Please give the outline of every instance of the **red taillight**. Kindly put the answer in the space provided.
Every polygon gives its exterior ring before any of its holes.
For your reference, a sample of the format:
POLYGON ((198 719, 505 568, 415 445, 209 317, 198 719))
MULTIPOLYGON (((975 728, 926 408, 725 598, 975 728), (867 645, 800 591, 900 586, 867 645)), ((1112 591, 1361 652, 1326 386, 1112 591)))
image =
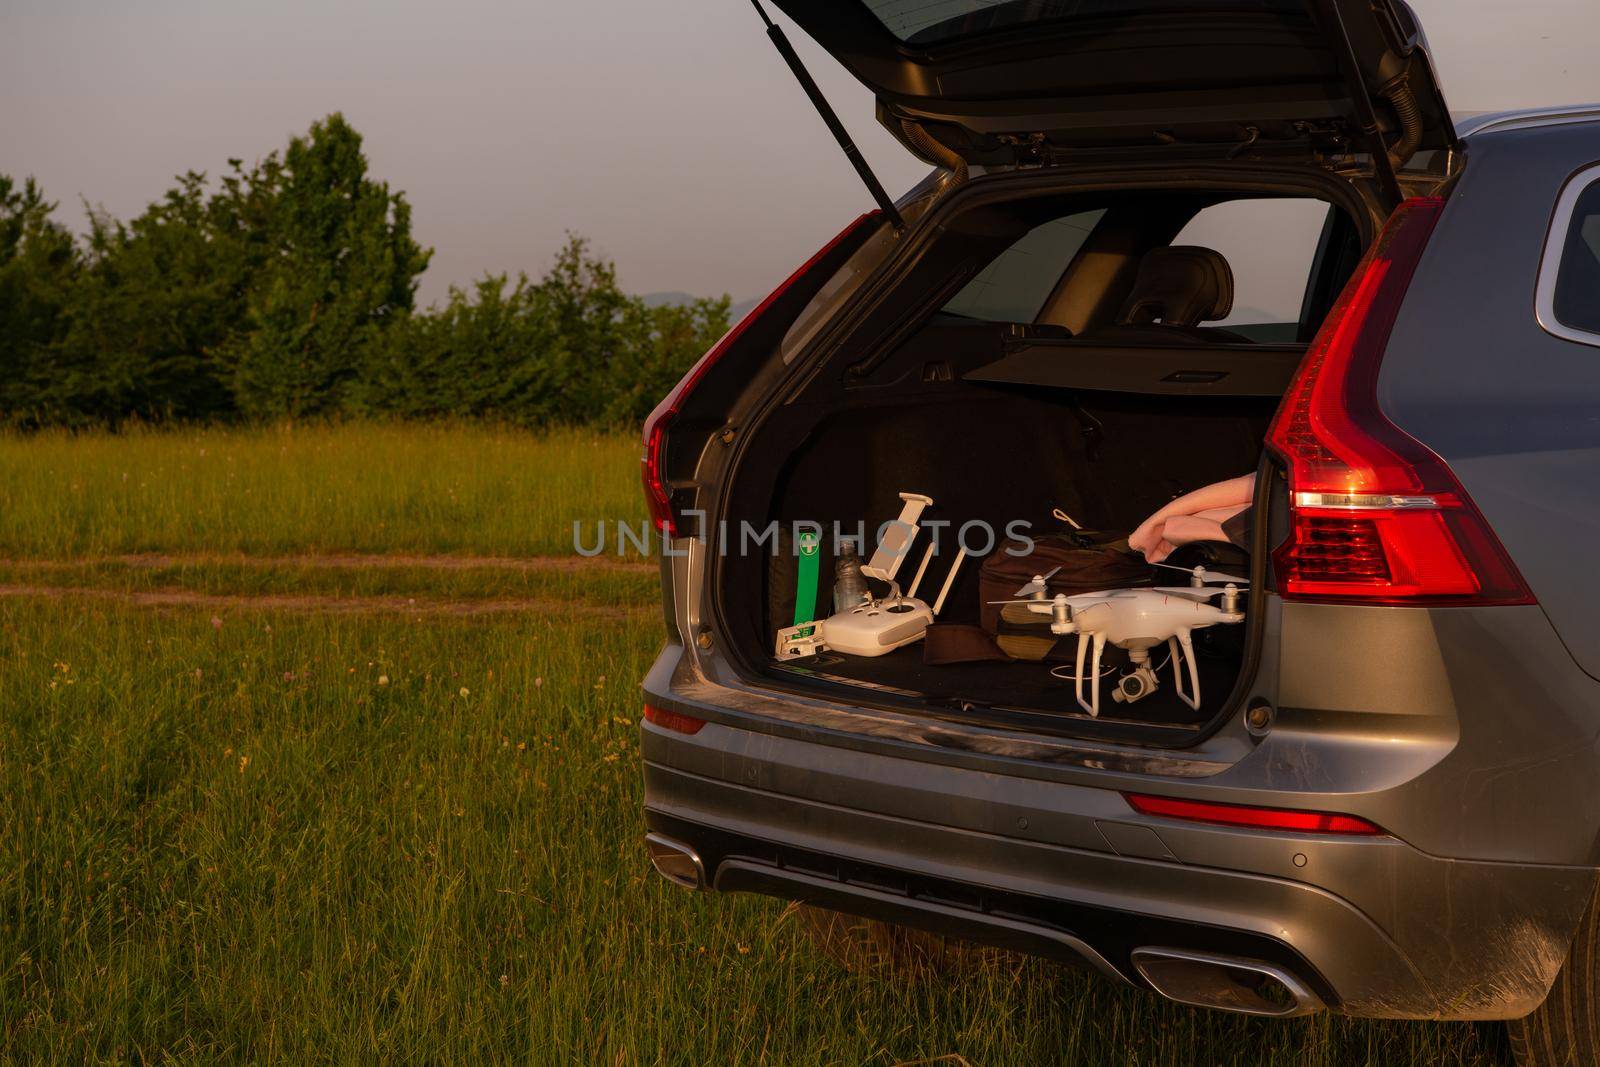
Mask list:
POLYGON ((646 423, 641 460, 642 479, 649 513, 653 526, 669 537, 675 536, 676 528, 670 502, 670 492, 666 485, 661 467, 666 424, 675 410, 663 412, 659 406, 646 423))
POLYGON ((1124 798, 1134 810, 1142 814, 1211 824, 1302 833, 1376 836, 1386 833, 1381 828, 1359 817, 1342 814, 1212 803, 1138 794, 1124 794, 1124 798))
POLYGON ((873 210, 859 217, 831 240, 737 323, 699 359, 645 420, 641 464, 643 485, 651 518, 655 528, 670 536, 677 536, 676 519, 671 501, 671 492, 663 466, 667 429, 678 413, 684 401, 708 369, 756 322, 768 311, 771 305, 820 261, 847 239, 869 225, 875 225, 882 213, 873 210))
POLYGON ((706 721, 651 705, 645 703, 643 717, 648 721, 669 730, 690 735, 696 734, 706 725, 706 721))
POLYGON ((1288 467, 1291 510, 1290 534, 1273 556, 1279 591, 1284 597, 1387 603, 1533 603, 1531 592, 1449 468, 1440 457, 1390 422, 1379 409, 1375 387, 1382 358, 1407 288, 1445 204, 1440 198, 1413 198, 1396 210, 1340 295, 1301 364, 1269 432, 1268 443, 1288 467))

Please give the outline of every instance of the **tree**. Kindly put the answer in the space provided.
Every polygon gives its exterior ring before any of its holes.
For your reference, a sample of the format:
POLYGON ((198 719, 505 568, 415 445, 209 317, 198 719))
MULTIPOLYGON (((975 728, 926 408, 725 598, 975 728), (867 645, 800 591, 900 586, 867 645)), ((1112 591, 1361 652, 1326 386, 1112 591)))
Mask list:
POLYGON ((53 394, 50 351, 68 329, 67 306, 80 266, 79 254, 71 234, 51 217, 57 205, 46 201, 37 183, 29 177, 19 187, 12 178, 0 174, 0 422, 26 425, 50 418, 58 403, 53 394))
POLYGON ((571 233, 552 266, 536 286, 539 303, 563 344, 548 358, 546 375, 552 390, 547 412, 549 421, 568 423, 591 423, 603 420, 611 391, 616 383, 609 372, 621 360, 628 344, 626 320, 630 310, 630 298, 618 287, 614 264, 590 255, 587 240, 571 233))
POLYGON ((536 287, 537 307, 550 318, 561 345, 547 357, 544 375, 552 394, 544 411, 545 421, 578 424, 637 425, 680 377, 727 329, 728 298, 650 307, 618 287, 614 264, 592 254, 585 238, 572 234, 536 287))
POLYGON ((411 210, 401 193, 390 194, 388 184, 369 180, 359 134, 337 113, 312 126, 308 137, 292 139, 280 162, 268 157, 275 180, 275 202, 266 220, 265 253, 248 295, 247 332, 226 350, 235 395, 243 413, 259 417, 302 417, 340 409, 360 369, 370 360, 386 326, 412 309, 417 279, 431 255, 411 238, 411 210))
POLYGON ((247 331, 247 297, 269 251, 262 235, 274 210, 276 173, 270 160, 248 172, 234 159, 217 192, 208 192, 205 174, 191 171, 180 177, 177 185, 128 225, 92 211, 86 265, 72 298, 72 327, 58 353, 60 389, 68 407, 82 418, 111 423, 129 415, 194 419, 227 417, 236 410, 228 372, 219 356, 247 331))

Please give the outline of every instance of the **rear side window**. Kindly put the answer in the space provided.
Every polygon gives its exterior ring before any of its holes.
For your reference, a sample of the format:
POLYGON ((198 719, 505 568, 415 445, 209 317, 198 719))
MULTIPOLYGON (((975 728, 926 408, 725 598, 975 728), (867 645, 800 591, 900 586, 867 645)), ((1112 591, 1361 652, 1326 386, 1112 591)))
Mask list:
POLYGON ((1570 340, 1600 346, 1600 166, 1579 174, 1571 181, 1558 204, 1541 272, 1538 300, 1539 318, 1546 331, 1570 340))
POLYGON ((1064 273, 1104 214, 1104 210, 1093 210, 1049 221, 1030 230, 969 281, 944 307, 945 312, 981 320, 999 322, 1032 323, 1064 273))

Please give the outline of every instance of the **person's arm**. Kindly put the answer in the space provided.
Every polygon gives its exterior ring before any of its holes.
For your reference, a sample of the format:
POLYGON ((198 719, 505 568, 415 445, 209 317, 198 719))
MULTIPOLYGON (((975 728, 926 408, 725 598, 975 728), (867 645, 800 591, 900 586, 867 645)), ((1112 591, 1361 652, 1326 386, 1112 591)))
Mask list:
POLYGON ((1193 515, 1173 515, 1162 524, 1161 540, 1154 550, 1146 553, 1147 561, 1154 563, 1162 562, 1177 547, 1198 541, 1211 541, 1224 542, 1229 540, 1223 523, 1248 508, 1249 504, 1212 509, 1193 515))
POLYGON ((1196 517, 1206 519, 1211 519, 1221 524, 1232 518, 1253 505, 1253 501, 1226 507, 1211 509, 1198 513, 1196 517))
MULTIPOLYGON (((1254 495, 1255 475, 1249 474, 1203 487, 1173 500, 1144 521, 1129 537, 1130 546, 1154 562, 1164 559, 1177 544, 1206 539, 1224 540, 1219 522, 1251 503, 1254 495), (1229 513, 1220 517, 1207 516, 1217 527, 1216 536, 1183 536, 1183 540, 1177 542, 1166 536, 1166 527, 1171 519, 1178 517, 1196 517, 1208 512, 1225 511, 1229 513)), ((1181 535, 1194 534, 1203 528, 1180 524, 1181 535)))

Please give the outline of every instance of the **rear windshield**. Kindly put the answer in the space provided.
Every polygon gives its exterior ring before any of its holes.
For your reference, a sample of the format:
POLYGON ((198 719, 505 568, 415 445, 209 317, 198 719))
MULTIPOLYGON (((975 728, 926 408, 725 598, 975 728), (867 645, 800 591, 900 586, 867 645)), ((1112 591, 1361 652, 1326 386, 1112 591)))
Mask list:
POLYGON ((1235 12, 1304 12, 1305 0, 1165 0, 863 0, 870 12, 901 41, 914 44, 931 44, 995 30, 1059 20, 1109 15, 1120 16, 1193 12, 1202 13, 1235 12))

